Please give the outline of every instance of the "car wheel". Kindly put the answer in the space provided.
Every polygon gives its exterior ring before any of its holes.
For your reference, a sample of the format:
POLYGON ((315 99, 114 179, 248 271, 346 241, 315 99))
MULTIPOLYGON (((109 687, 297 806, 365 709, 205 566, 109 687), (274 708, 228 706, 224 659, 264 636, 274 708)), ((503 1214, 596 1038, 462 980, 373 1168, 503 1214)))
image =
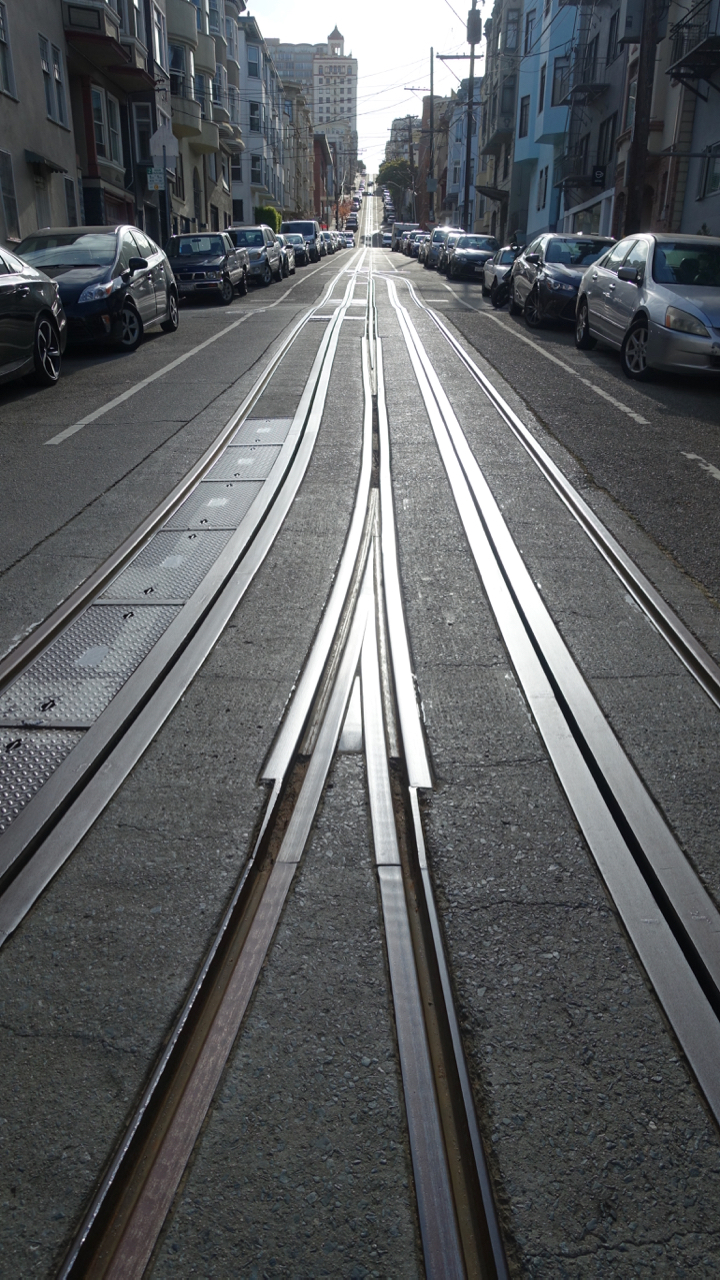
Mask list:
POLYGON ((179 310, 177 297, 174 290, 170 289, 168 297, 168 312, 167 319, 161 323, 161 327, 164 332, 169 333, 176 331, 179 325, 179 310))
POLYGON ((232 303, 234 295, 234 288, 232 282, 229 277, 224 277, 221 287, 220 294, 220 300, 222 305, 227 306, 232 303))
POLYGON ((621 365, 624 372, 631 379, 640 381, 649 379, 651 372, 647 364, 648 324, 646 318, 642 318, 631 325, 624 338, 621 349, 621 365))
POLYGON ((596 339, 592 337, 589 331, 589 322, 588 305, 587 300, 584 298, 579 301, 576 317, 575 342, 578 349, 583 350, 592 350, 596 345, 596 339))
POLYGON ((525 319, 528 326, 534 329, 540 329, 544 324, 541 308, 539 290, 536 285, 530 292, 526 300, 524 311, 525 319))
POLYGON ((509 310, 511 315, 518 316, 522 313, 523 307, 516 301, 514 282, 511 282, 509 294, 509 310))
POLYGON ((238 294, 241 296, 246 296, 248 292, 248 275, 247 268, 243 267, 241 278, 238 284, 238 294))
POLYGON ((143 335, 143 325, 139 315, 132 303, 126 300, 123 305, 120 320, 120 335, 118 344, 123 351, 132 352, 138 347, 143 335))
POLYGON ((61 355, 59 334, 53 321, 47 316, 41 316, 37 322, 33 347, 34 372, 31 376, 36 383, 42 386, 51 386, 58 382, 61 370, 61 355))
POLYGON ((272 283, 273 279, 273 273, 268 262, 264 269, 262 277, 262 281, 263 285, 267 287, 272 283))

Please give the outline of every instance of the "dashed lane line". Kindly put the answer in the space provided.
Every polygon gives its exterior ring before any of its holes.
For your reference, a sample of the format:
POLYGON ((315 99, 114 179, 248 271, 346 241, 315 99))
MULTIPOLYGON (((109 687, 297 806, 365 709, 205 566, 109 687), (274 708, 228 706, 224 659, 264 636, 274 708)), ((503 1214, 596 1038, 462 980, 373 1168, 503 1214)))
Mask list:
POLYGON ((282 297, 264 307, 247 311, 237 320, 223 328, 179 357, 165 365, 80 420, 44 442, 47 445, 58 445, 136 394, 152 383, 173 370, 199 352, 238 327, 251 317, 273 309, 283 302, 289 293, 311 275, 322 268, 317 266, 313 271, 304 276, 285 291, 282 297))
POLYGON ((692 461, 697 461, 699 466, 717 480, 720 481, 720 469, 713 464, 704 459, 701 455, 689 452, 681 451, 682 455, 692 461))

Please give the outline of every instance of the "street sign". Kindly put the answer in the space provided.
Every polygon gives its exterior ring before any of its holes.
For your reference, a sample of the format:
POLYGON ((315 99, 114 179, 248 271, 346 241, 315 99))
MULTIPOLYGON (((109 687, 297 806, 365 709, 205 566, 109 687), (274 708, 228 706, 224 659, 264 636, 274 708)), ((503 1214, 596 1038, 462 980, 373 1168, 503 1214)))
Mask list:
POLYGON ((169 125, 163 125, 152 134, 149 140, 149 149, 150 153, 153 158, 162 157, 164 147, 166 157, 176 157, 179 153, 178 141, 169 125))
POLYGON ((604 188, 605 182, 606 168, 603 166, 597 166, 593 169, 592 176, 592 181, 591 185, 594 187, 604 188))
POLYGON ((156 167, 147 170, 147 182, 148 190, 165 191, 165 169, 156 167))

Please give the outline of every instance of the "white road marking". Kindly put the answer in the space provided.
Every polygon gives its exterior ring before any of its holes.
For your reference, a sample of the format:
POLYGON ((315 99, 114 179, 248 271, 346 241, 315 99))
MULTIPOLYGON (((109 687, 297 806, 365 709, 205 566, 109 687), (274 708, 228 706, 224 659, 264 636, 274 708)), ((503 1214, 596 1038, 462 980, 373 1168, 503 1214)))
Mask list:
MULTIPOLYGON (((152 383, 179 366, 187 360, 233 330, 253 316, 277 307, 302 280, 298 280, 286 290, 282 297, 262 308, 257 308, 244 312, 240 318, 211 336, 181 356, 175 359, 75 423, 44 442, 47 445, 58 445, 127 400, 152 383)), ((322 268, 317 266, 313 271, 306 274, 303 280, 322 268)))
POLYGON ((564 361, 555 356, 521 332, 505 323, 496 315, 483 309, 473 306, 460 297, 449 285, 445 284, 444 288, 453 295, 455 299, 468 309, 496 323, 508 333, 532 348, 547 359, 575 377, 584 385, 632 419, 640 425, 651 426, 651 422, 599 386, 584 377, 564 361))
POLYGON ((691 460, 697 461, 699 466, 713 476, 716 480, 720 481, 720 469, 707 461, 698 454, 681 451, 682 455, 691 460))

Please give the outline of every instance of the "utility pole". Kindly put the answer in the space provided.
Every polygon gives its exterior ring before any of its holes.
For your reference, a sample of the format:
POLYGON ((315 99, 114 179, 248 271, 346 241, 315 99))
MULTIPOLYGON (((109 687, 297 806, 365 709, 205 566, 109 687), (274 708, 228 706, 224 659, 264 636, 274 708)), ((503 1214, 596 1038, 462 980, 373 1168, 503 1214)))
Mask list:
POLYGON ((414 164, 412 129, 412 116, 408 115, 407 119, 408 123, 408 138, 409 158, 411 185, 412 210, 411 217, 413 221, 415 218, 415 187, 414 164))
POLYGON ((466 225, 465 229, 471 232, 473 228, 467 225, 469 216, 470 182, 470 173, 472 154, 472 132, 474 105, 474 80, 475 46, 480 42, 482 34, 481 25, 481 16, 477 9, 477 0, 472 0, 472 8, 468 14, 467 33, 467 39, 471 49, 468 89, 467 129, 464 194, 463 220, 466 225))
POLYGON ((638 61, 635 109, 632 138, 626 162, 626 181, 627 193, 624 228, 619 228, 619 235, 628 235, 641 230, 645 184, 645 168, 647 160, 655 66, 657 54, 658 30, 663 0, 645 0, 638 61))
POLYGON ((434 51, 431 47, 430 54, 430 138, 429 171, 428 195, 429 199, 429 222, 434 224, 434 188, 433 184, 434 176, 434 51))

